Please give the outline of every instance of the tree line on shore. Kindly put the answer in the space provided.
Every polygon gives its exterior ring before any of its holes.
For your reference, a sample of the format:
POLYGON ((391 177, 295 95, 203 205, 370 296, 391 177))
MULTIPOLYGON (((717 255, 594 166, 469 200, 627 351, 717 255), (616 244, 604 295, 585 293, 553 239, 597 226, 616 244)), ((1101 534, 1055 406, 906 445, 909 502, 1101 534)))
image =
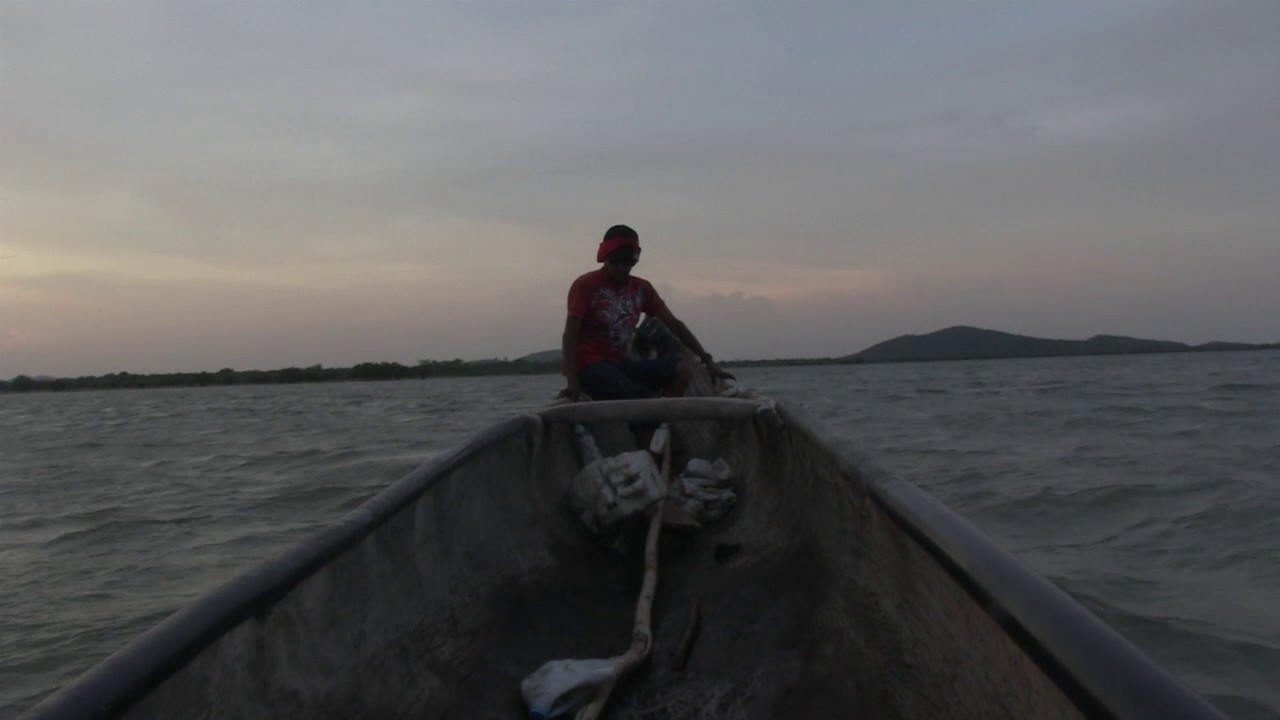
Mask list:
POLYGON ((356 381, 374 381, 492 375, 527 375, 559 372, 559 363, 497 360, 467 361, 457 359, 448 361, 423 360, 413 366, 394 362, 364 362, 351 367, 328 368, 318 364, 307 367, 291 367, 273 370, 237 370, 225 368, 215 372, 201 372, 138 374, 126 372, 70 378, 36 377, 20 375, 8 381, 0 380, 0 392, 15 392, 172 387, 187 387, 356 381))
MULTIPOLYGON (((294 367, 272 370, 236 370, 227 368, 214 372, 140 374, 125 372, 70 378, 36 377, 20 375, 8 381, 0 380, 0 392, 22 392, 189 387, 358 381, 378 381, 431 378, 506 375, 529 375, 559 373, 560 367, 559 359, 550 361, 521 359, 516 360, 446 361, 423 360, 415 365, 405 365, 394 362, 364 362, 351 367, 327 368, 318 364, 303 368, 294 367)), ((846 364, 849 360, 823 359, 785 359, 725 362, 721 365, 732 367, 846 364)))

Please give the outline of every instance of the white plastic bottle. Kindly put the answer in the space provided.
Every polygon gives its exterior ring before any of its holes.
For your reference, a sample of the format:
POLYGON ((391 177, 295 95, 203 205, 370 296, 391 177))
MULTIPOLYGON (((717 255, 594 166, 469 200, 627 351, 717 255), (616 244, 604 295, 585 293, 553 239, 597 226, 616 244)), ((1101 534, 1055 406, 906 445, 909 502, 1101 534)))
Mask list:
POLYGON ((667 423, 662 423, 653 434, 651 440, 649 451, 661 456, 670 440, 670 431, 667 423))
POLYGON ((528 720, 550 720, 574 711, 588 703, 595 695, 598 689, 613 676, 618 658, 604 659, 575 659, 549 661, 521 682, 522 695, 529 709, 528 720))

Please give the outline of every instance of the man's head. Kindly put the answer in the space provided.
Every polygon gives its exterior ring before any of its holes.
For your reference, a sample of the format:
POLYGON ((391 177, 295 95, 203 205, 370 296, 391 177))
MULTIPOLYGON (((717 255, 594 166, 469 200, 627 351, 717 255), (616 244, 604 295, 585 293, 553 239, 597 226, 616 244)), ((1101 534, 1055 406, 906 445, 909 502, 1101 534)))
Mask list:
POLYGON ((604 263, 606 272, 611 280, 624 283, 629 276, 631 268, 639 261, 640 249, 638 235, 635 230, 625 225, 614 225, 607 230, 597 252, 597 261, 604 263))

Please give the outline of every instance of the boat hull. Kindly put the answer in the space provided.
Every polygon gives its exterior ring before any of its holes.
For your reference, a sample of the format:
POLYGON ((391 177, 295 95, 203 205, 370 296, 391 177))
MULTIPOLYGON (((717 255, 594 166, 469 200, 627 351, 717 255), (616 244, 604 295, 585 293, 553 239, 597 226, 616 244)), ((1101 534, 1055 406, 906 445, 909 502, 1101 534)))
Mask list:
POLYGON ((28 718, 520 717, 519 680, 549 659, 613 656, 628 648, 641 559, 600 549, 582 535, 565 503, 565 486, 580 466, 571 423, 588 421, 610 451, 628 449, 627 420, 670 419, 695 456, 726 459, 735 471, 740 504, 728 518, 700 532, 663 534, 651 660, 616 691, 606 713, 613 718, 875 717, 880 718, 1208 718, 1220 715, 1073 601, 914 486, 880 470, 793 405, 742 401, 689 399, 598 403, 556 408, 499 424, 456 452, 419 469, 311 541, 201 599, 30 712, 28 718), (696 601, 703 619, 686 661, 675 657, 696 601))

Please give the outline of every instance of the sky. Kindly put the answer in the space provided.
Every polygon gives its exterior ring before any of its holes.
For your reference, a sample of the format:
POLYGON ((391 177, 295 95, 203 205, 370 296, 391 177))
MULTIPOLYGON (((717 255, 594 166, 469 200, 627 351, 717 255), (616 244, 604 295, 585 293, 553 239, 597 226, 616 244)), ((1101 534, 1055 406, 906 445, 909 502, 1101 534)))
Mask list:
POLYGON ((637 268, 718 359, 847 355, 891 337, 963 324, 1044 337, 1081 338, 1103 333, 1185 341, 1280 342, 1280 2, 1238 0, 999 0, 767 1, 736 0, 325 2, 80 2, 0 0, 0 376, 162 372, 508 357, 559 347, 569 283, 594 267, 595 247, 607 226, 625 222, 639 231, 644 253, 637 268))

